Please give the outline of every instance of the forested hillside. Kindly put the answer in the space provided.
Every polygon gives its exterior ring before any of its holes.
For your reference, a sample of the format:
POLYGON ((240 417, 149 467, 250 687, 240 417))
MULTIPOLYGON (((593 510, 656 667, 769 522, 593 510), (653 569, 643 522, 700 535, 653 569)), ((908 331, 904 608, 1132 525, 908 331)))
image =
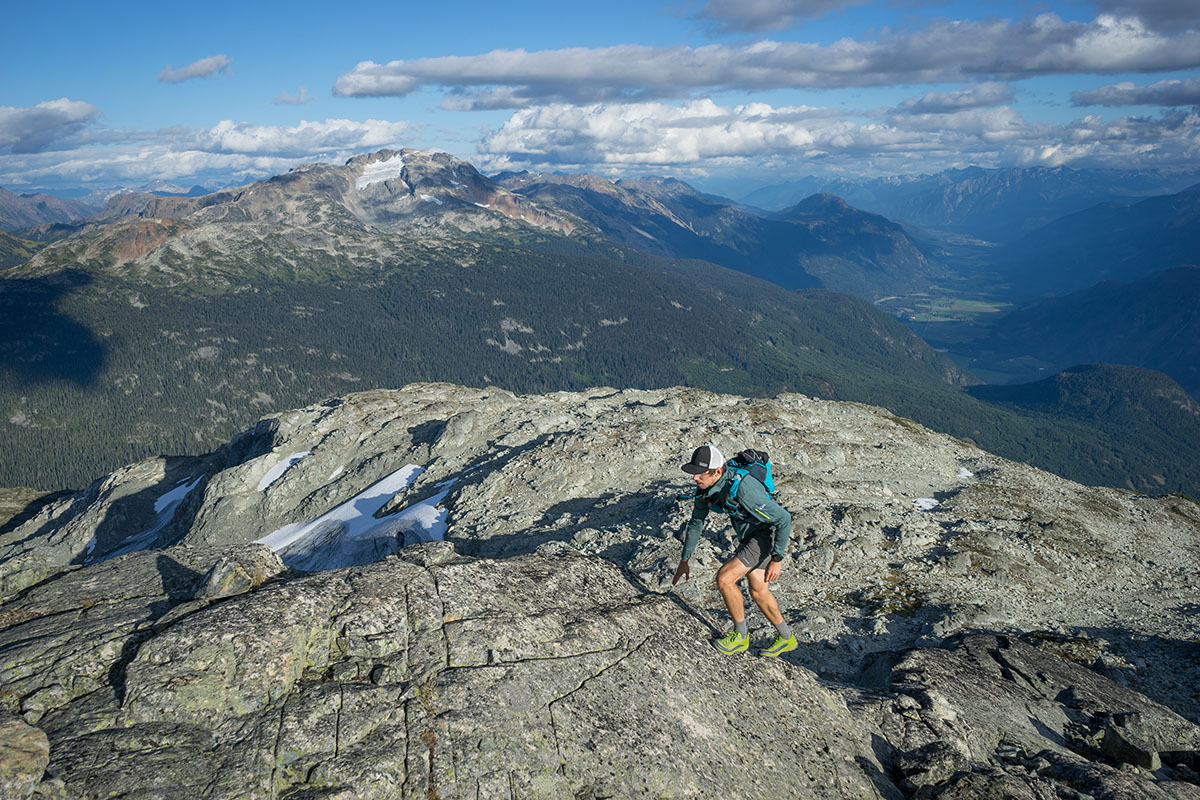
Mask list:
POLYGON ((1137 367, 1106 364, 1078 365, 1044 380, 1026 384, 971 387, 971 395, 1053 420, 1063 430, 1070 430, 1072 420, 1085 424, 1095 432, 1091 447, 1074 449, 1073 456, 1080 470, 1099 475, 1115 467, 1131 474, 1149 476, 1151 483, 1143 486, 1132 481, 1127 486, 1145 491, 1180 486, 1194 496, 1200 496, 1200 470, 1190 456, 1200 451, 1200 405, 1167 375, 1137 367), (1127 440, 1141 443, 1136 449, 1122 445, 1127 440))
POLYGON ((905 386, 926 387, 957 379, 955 367, 896 322, 855 298, 823 292, 792 294, 703 263, 607 260, 581 255, 466 242, 442 248, 440 261, 398 264, 371 274, 350 271, 307 281, 262 277, 232 291, 185 291, 83 270, 64 270, 36 278, 8 277, 0 288, 6 312, 0 322, 0 429, 9 445, 0 456, 0 484, 75 485, 141 455, 199 451, 252 423, 259 415, 359 389, 433 379, 531 392, 597 386, 664 386, 685 383, 762 395, 786 390, 860 399, 884 395, 907 406, 905 386))
POLYGON ((0 268, 14 266, 24 262, 34 255, 41 246, 37 243, 0 232, 0 268))

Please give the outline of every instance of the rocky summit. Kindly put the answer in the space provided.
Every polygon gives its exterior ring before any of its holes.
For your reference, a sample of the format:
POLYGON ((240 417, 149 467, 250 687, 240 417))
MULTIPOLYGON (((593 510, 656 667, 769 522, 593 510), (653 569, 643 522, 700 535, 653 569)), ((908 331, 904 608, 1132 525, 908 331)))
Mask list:
MULTIPOLYGON (((125 467, 77 493, 30 502, 0 526, 0 795, 17 798, 700 798, 1200 798, 1199 507, 1189 498, 1089 488, 998 457, 874 407, 788 395, 758 401, 689 389, 592 391, 531 396, 440 383, 352 395, 269 417, 208 456, 154 459, 125 467), (776 595, 801 645, 780 659, 721 655, 710 642, 730 624, 712 578, 731 550, 729 526, 711 517, 692 563, 692 580, 672 588, 692 486, 678 466, 705 441, 731 454, 746 446, 770 452, 780 500, 795 521, 776 595)), ((765 644, 775 632, 751 605, 751 639, 765 644)))

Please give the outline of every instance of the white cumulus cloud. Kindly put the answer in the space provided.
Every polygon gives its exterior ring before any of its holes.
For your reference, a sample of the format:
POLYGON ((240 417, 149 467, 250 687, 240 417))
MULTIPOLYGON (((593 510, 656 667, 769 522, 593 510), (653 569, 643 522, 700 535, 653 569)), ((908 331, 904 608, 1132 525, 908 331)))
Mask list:
POLYGON ((270 126, 224 120, 206 131, 197 132, 193 143, 198 149, 210 152, 261 154, 292 157, 335 150, 358 150, 399 143, 414 129, 409 122, 393 122, 371 119, 363 121, 344 119, 330 119, 318 121, 303 121, 293 126, 270 126))
POLYGON ((228 55, 220 54, 200 59, 176 71, 169 63, 159 74, 157 80, 168 83, 177 83, 191 79, 209 77, 219 72, 228 73, 232 60, 228 55))
MULTIPOLYGON (((910 172, 916 163, 928 171, 977 164, 989 166, 1068 163, 1084 166, 1127 166, 1131 163, 1166 164, 1194 163, 1200 156, 1196 114, 1178 113, 1155 118, 1127 117, 1112 121, 1090 116, 1063 126, 1029 122, 1010 107, 972 107, 965 99, 955 111, 953 102, 930 103, 937 113, 915 113, 913 103, 868 113, 809 107, 774 107, 761 103, 725 107, 703 98, 676 105, 660 102, 581 105, 562 104, 519 110, 481 143, 479 160, 486 169, 577 170, 601 173, 663 171, 698 174, 715 169, 773 168, 782 170, 823 168, 849 172, 910 172)), ((989 89, 981 94, 998 99, 1003 93, 989 89)))
POLYGON ((99 109, 89 103, 61 98, 56 100, 39 103, 35 106, 21 108, 0 106, 0 153, 37 153, 74 136, 101 116, 99 109))
POLYGON ((1052 74, 1110 74, 1123 72, 1180 70, 1200 67, 1200 31, 1190 30, 1168 36, 1152 31, 1136 18, 1102 15, 1089 22, 1066 21, 1053 13, 1022 20, 936 21, 919 30, 884 29, 872 40, 843 39, 826 45, 766 40, 739 46, 722 45, 658 47, 634 45, 537 51, 499 50, 480 55, 360 63, 338 79, 333 90, 340 96, 406 95, 424 87, 439 87, 451 93, 447 108, 521 108, 538 103, 638 102, 727 89, 834 88, 993 80, 1017 80, 1052 74))
POLYGON ((916 144, 916 136, 891 127, 856 124, 827 110, 805 107, 776 108, 760 103, 723 107, 706 98, 675 105, 656 103, 597 104, 590 106, 554 105, 519 111, 481 144, 482 153, 512 162, 551 167, 562 166, 624 165, 634 167, 678 166, 769 157, 812 157, 822 153, 894 145, 901 141, 916 144))

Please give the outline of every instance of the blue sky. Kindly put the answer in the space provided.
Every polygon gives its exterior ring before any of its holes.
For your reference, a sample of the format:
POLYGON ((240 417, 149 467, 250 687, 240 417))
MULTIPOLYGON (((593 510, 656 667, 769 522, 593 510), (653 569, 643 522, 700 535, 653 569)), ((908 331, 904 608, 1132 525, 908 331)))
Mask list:
POLYGON ((726 193, 813 174, 894 175, 968 166, 1200 166, 1200 6, 1193 0, 1091 0, 1087 2, 923 2, 919 0, 679 0, 567 5, 547 2, 484 3, 449 0, 435 3, 214 2, 185 6, 158 2, 9 4, 0 36, 0 186, 19 192, 85 190, 158 181, 226 185, 269 176, 309 161, 342 161, 354 154, 397 145, 449 152, 488 172, 510 169, 584 171, 610 175, 669 174, 726 193))

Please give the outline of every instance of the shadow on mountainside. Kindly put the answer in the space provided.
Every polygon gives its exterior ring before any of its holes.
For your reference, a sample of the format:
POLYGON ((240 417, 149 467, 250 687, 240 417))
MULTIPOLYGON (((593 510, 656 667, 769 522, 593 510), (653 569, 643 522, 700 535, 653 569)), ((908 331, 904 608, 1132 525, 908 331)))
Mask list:
POLYGON ((40 495, 33 499, 15 514, 0 524, 0 537, 16 529, 31 519, 35 518, 43 509, 55 502, 73 494, 69 489, 40 495))
POLYGON ((560 502, 548 508, 537 521, 524 530, 482 538, 454 541, 456 548, 466 555, 494 558, 507 558, 528 554, 551 542, 572 543, 576 536, 587 531, 610 531, 619 527, 623 532, 622 540, 608 546, 600 556, 621 566, 648 536, 661 537, 662 524, 666 521, 670 511, 660 493, 673 484, 664 480, 650 483, 639 493, 622 495, 606 493, 596 497, 577 498, 560 502))
MULTIPOLYGON (((192 598, 202 574, 164 554, 160 554, 156 560, 156 566, 162 581, 162 589, 166 599, 150 605, 148 621, 155 621, 179 604, 192 598)), ((120 704, 124 703, 127 669, 136 657, 141 647, 153 634, 150 629, 142 629, 125 641, 120 655, 111 665, 108 672, 108 683, 112 687, 116 701, 120 704)))
MULTIPOLYGON (((189 529, 200 508, 204 490, 203 475, 196 479, 193 474, 197 467, 197 459, 189 457, 166 457, 164 461, 164 478, 158 482, 109 503, 103 518, 95 527, 94 544, 91 549, 75 556, 70 564, 86 565, 128 552, 166 548, 177 542, 189 529), (182 492, 185 485, 193 487, 178 498, 178 502, 166 502, 160 510, 157 505, 173 492, 182 492)), ((97 500, 90 491, 79 495, 78 503, 88 505, 97 500)), ((42 534, 40 529, 31 534, 30 539, 42 534)))
POLYGON ((65 270, 41 277, 29 279, 0 279, 0 370, 10 373, 22 385, 64 380, 85 388, 94 382, 106 358, 106 348, 93 332, 59 310, 58 305, 67 294, 90 283, 91 277, 77 270, 65 270))
POLYGON ((1149 698, 1194 723, 1200 725, 1200 660, 1197 656, 1200 646, 1196 641, 1172 639, 1154 635, 1150 636, 1135 634, 1123 628, 1081 628, 1078 633, 1087 635, 1100 645, 1107 643, 1108 652, 1118 654, 1125 663, 1115 663, 1110 659, 1096 659, 1083 664, 1094 671, 1149 698))

